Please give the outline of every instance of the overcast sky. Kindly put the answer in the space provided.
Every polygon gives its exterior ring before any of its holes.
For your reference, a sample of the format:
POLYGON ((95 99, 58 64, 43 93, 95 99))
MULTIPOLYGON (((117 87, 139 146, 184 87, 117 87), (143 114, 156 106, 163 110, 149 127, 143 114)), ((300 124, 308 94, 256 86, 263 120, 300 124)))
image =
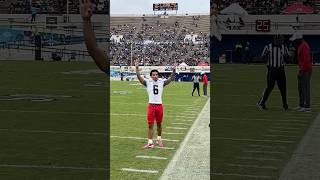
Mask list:
POLYGON ((110 3, 111 15, 114 14, 153 14, 153 3, 160 3, 167 2, 178 3, 178 14, 193 13, 209 14, 210 10, 210 0, 110 0, 110 3))

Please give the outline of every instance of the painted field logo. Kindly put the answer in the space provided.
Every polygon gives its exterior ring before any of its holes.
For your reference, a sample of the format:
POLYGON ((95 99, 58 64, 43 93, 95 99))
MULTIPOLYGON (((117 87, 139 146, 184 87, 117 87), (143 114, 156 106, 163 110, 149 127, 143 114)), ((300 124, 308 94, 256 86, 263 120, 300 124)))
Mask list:
POLYGON ((47 95, 29 94, 14 94, 10 95, 6 95, 0 96, 0 101, 28 101, 41 102, 45 102, 57 100, 66 98, 70 98, 73 96, 57 95, 47 95))

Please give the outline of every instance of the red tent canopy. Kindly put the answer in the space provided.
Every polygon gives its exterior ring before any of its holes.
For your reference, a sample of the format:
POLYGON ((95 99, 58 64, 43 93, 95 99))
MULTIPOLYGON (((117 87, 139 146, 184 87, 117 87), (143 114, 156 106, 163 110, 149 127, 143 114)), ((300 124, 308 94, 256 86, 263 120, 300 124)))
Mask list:
POLYGON ((198 63, 198 66, 209 66, 209 63, 205 61, 202 61, 198 63))
POLYGON ((314 13, 314 9, 311 7, 305 5, 301 2, 296 2, 292 4, 287 6, 283 11, 282 13, 287 14, 310 14, 314 13))

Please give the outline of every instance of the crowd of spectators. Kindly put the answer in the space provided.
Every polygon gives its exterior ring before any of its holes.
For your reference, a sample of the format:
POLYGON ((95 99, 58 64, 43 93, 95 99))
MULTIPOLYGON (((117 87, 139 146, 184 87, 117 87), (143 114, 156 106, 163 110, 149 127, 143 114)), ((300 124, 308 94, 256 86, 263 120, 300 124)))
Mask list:
POLYGON ((194 32, 187 28, 182 26, 178 23, 171 25, 156 23, 156 25, 144 24, 140 30, 136 26, 126 25, 119 26, 111 29, 111 35, 123 35, 121 42, 111 42, 110 50, 111 60, 111 65, 131 65, 131 46, 133 54, 135 54, 141 59, 141 65, 159 65, 164 66, 171 65, 175 63, 179 64, 183 62, 190 66, 198 65, 200 62, 209 60, 209 38, 208 34, 200 31, 198 32, 194 32), (187 34, 193 34, 198 36, 194 41, 185 39, 187 34))
MULTIPOLYGON (((66 14, 67 12, 67 1, 65 0, 34 0, 33 3, 30 3, 30 0, 10 0, 8 5, 9 7, 7 8, 8 12, 2 12, 0 13, 21 14, 29 14, 31 11, 31 6, 35 6, 39 9, 39 13, 44 14, 66 14)), ((108 0, 93 0, 93 9, 95 14, 108 14, 109 12, 109 5, 108 0)), ((79 14, 79 0, 69 0, 69 13, 72 14, 79 14)))
MULTIPOLYGON (((291 3, 296 1, 290 0, 217 0, 215 2, 219 11, 227 7, 231 4, 237 2, 242 7, 246 10, 247 10, 249 14, 280 14, 284 8, 288 6, 291 3)), ((316 8, 316 0, 303 0, 303 3, 308 6, 310 6, 316 8)))

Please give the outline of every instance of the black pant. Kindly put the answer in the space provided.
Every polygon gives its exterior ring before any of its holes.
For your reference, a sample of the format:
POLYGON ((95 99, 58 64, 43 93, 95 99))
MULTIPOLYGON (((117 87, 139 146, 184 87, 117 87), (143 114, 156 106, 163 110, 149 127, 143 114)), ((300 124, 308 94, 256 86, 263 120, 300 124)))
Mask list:
POLYGON ((193 86, 192 97, 196 88, 197 89, 198 95, 199 97, 200 95, 200 94, 199 90, 200 92, 199 87, 199 83, 194 83, 193 86))
POLYGON ((275 85, 275 83, 276 81, 281 94, 283 106, 287 106, 286 86, 286 77, 284 67, 278 68, 276 68, 268 67, 267 78, 267 86, 260 101, 260 104, 265 104, 269 96, 275 85))
POLYGON ((32 14, 31 22, 35 22, 36 16, 36 14, 32 14))
POLYGON ((312 72, 311 71, 309 72, 303 72, 298 74, 298 83, 299 101, 299 106, 301 107, 310 108, 310 81, 312 72))

